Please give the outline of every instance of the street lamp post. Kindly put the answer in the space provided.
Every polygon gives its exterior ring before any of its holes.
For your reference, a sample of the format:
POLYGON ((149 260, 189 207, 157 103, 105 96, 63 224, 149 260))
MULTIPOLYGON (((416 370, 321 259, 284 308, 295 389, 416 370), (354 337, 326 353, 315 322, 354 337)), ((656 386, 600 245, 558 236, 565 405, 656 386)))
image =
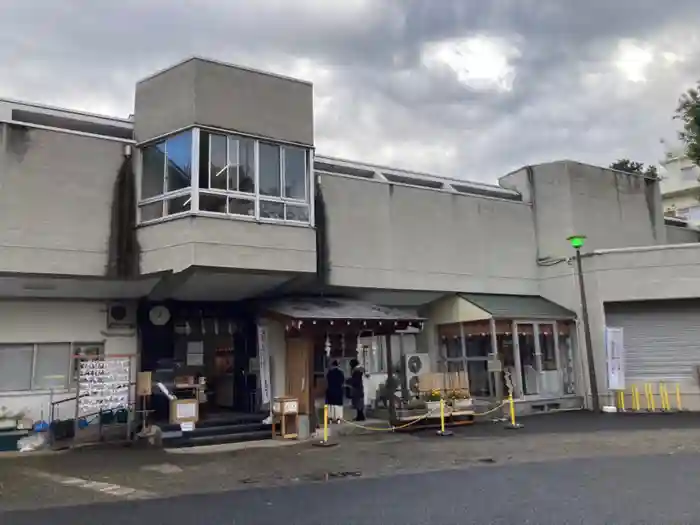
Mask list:
POLYGON ((600 404, 597 380, 590 327, 587 304, 587 302, 581 258, 581 249, 585 243, 586 237, 582 235, 574 235, 567 239, 575 250, 576 254, 576 262, 578 277, 583 325, 587 360, 589 372, 590 389, 592 400, 592 409, 597 413, 600 409, 600 404))

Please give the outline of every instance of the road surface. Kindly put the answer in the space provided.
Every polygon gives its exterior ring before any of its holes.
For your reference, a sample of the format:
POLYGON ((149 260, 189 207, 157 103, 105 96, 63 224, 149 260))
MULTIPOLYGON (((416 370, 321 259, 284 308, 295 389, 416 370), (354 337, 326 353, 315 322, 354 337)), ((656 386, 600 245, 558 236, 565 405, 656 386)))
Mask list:
POLYGON ((619 525, 636 524, 682 525, 700 524, 700 454, 679 453, 651 456, 577 459, 533 463, 497 464, 459 469, 367 479, 362 478, 335 480, 272 488, 258 488, 200 495, 183 495, 170 498, 93 504, 84 506, 0 513, 0 522, 4 525, 35 525, 40 522, 55 525, 141 525, 145 524, 200 525, 278 525, 379 524, 384 525, 553 524, 619 525))

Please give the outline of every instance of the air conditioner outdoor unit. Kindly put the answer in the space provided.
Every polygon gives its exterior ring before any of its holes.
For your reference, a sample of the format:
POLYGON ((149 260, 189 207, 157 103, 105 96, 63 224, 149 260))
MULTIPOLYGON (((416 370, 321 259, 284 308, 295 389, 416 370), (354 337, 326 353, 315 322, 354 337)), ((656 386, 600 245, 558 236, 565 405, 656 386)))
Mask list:
POLYGON ((416 353, 412 354, 408 354, 404 356, 404 370, 406 381, 406 386, 412 396, 417 396, 420 394, 420 376, 430 372, 430 358, 429 354, 421 353, 416 353))
POLYGON ((134 308, 124 303, 115 302, 107 305, 107 327, 110 328, 121 327, 119 328, 128 327, 135 327, 136 323, 134 308))

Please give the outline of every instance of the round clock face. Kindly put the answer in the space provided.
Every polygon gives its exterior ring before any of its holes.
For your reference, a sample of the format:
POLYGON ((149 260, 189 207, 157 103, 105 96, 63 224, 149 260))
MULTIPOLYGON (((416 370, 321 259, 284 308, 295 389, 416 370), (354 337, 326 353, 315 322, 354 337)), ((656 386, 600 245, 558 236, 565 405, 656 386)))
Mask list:
POLYGON ((167 324, 170 319, 170 312, 165 306, 159 305, 151 308, 149 312, 149 318, 153 325, 161 326, 167 324))

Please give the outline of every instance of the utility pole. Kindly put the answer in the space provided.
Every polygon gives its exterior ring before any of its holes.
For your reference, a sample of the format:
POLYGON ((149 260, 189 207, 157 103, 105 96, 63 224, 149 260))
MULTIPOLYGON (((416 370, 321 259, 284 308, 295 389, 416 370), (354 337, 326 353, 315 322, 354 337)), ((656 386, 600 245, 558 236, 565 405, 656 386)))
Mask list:
POLYGON ((588 312, 587 302, 581 256, 581 249, 585 242, 586 237, 582 235, 576 235, 568 238, 571 245, 575 250, 576 254, 576 262, 580 295, 581 308, 587 359, 590 387, 590 391, 592 399, 592 409, 595 413, 600 411, 600 403, 597 379, 588 312))

